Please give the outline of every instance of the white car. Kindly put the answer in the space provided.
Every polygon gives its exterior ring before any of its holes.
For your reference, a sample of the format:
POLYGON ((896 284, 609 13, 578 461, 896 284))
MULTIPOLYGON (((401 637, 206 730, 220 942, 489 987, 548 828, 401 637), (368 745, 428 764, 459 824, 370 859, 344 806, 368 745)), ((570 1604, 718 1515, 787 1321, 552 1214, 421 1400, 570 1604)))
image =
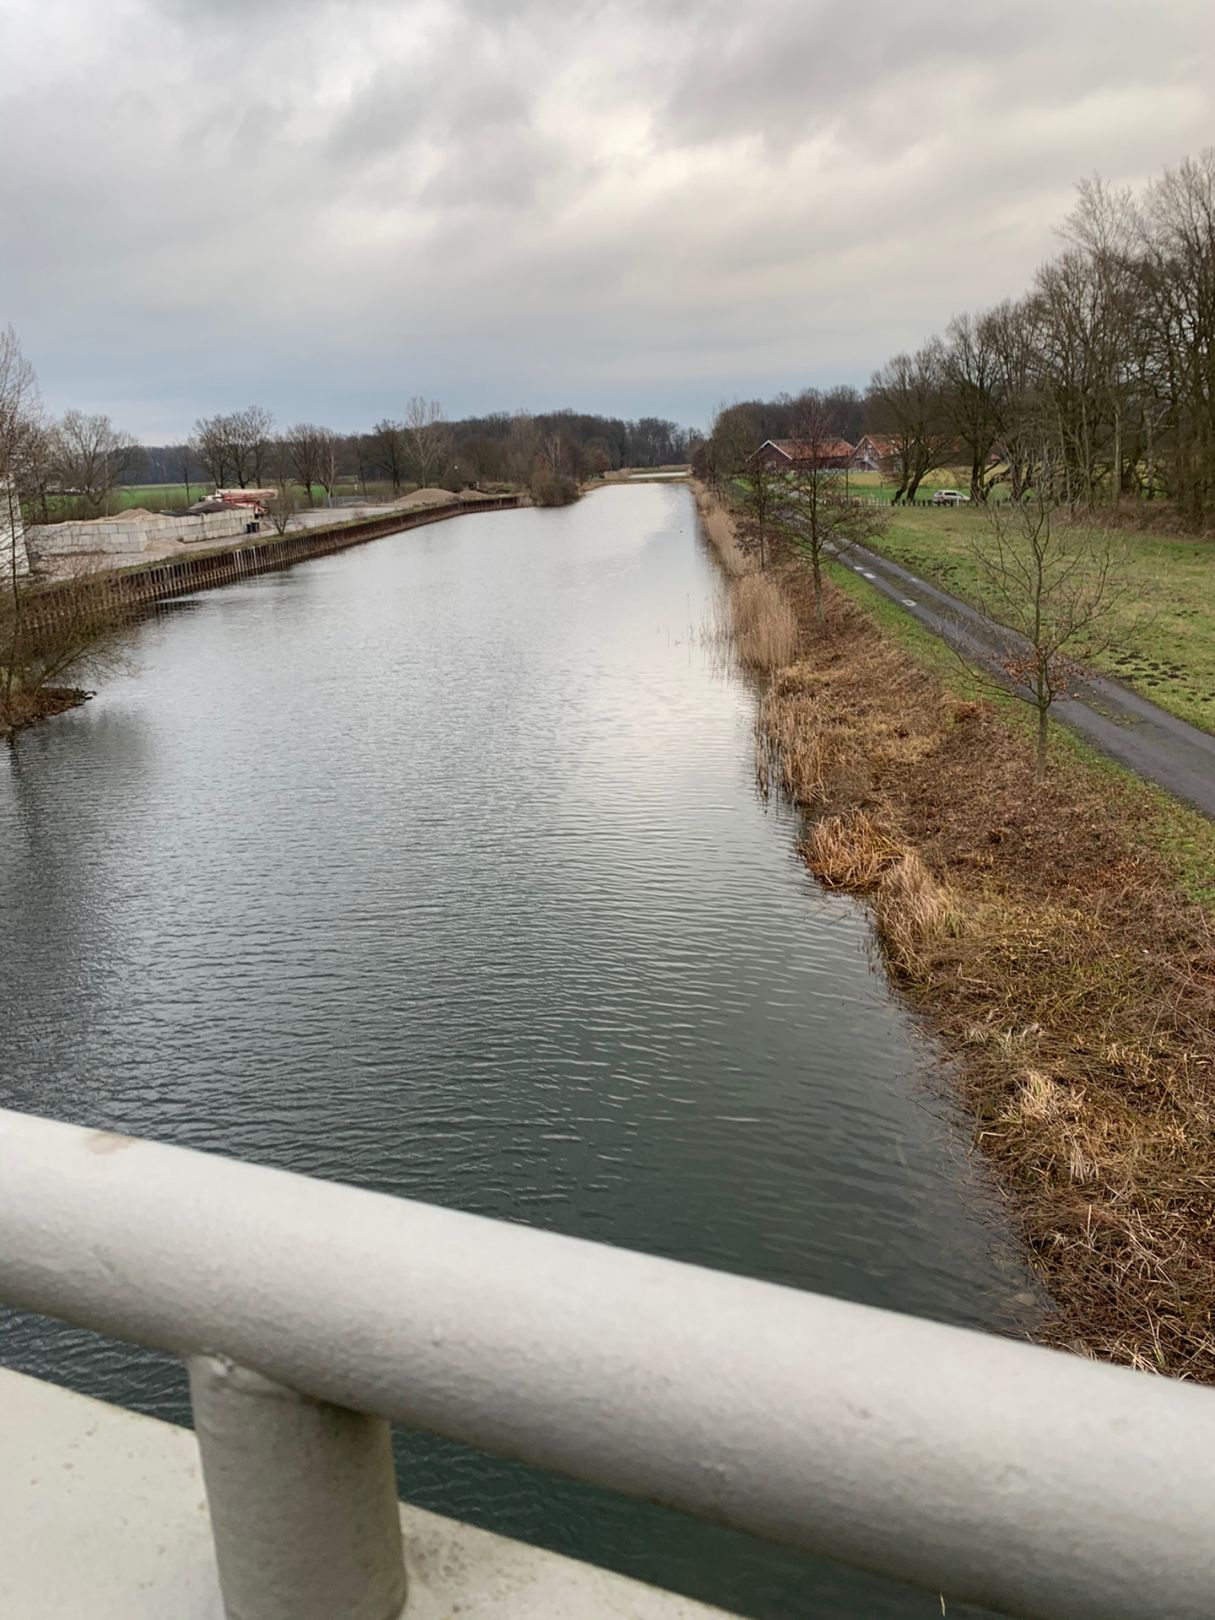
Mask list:
POLYGON ((948 505, 955 506, 969 503, 970 497, 965 493, 956 489, 938 489, 932 496, 931 505, 948 505))

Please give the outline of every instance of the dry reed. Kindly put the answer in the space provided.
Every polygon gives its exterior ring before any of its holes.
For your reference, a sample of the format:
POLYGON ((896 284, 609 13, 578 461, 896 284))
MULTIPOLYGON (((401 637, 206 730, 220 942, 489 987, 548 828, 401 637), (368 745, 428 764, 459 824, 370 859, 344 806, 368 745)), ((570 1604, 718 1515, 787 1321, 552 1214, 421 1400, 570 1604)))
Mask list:
POLYGON ((727 574, 736 579, 751 572, 755 563, 740 544, 733 516, 703 484, 694 481, 692 487, 703 529, 727 574))
POLYGON ((793 609, 777 581, 765 574, 755 573, 734 580, 730 587, 729 608, 735 647, 741 663, 756 670, 773 672, 790 664, 797 655, 799 639, 799 625, 793 609))

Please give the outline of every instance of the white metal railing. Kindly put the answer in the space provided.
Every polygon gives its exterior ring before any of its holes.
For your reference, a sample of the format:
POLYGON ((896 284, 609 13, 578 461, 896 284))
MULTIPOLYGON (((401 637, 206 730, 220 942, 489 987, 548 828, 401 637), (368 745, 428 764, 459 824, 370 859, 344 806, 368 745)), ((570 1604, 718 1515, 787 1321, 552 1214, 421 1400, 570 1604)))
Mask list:
POLYGON ((227 1607, 254 1620, 389 1620, 406 1602, 387 1427, 390 1419, 1014 1614, 1083 1620, 1197 1620, 1215 1613, 1215 1392, 977 1333, 258 1166, 0 1111, 0 1300, 180 1356, 187 1365, 227 1607))

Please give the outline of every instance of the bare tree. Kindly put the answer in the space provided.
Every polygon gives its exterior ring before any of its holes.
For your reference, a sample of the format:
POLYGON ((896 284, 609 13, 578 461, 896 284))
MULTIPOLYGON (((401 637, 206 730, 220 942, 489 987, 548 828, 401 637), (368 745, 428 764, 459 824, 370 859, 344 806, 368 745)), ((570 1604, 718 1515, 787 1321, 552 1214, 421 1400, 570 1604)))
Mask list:
POLYGON ((63 489, 81 496, 89 513, 96 515, 108 510, 110 494, 121 478, 136 447, 135 438, 116 429, 107 415, 68 410, 52 430, 51 457, 54 473, 63 489))
POLYGON ((73 572, 38 599, 37 612, 16 593, 0 593, 0 647, 3 651, 0 727, 11 734, 17 727, 85 699, 89 694, 74 683, 127 669, 131 658, 119 632, 129 622, 131 610, 98 582, 97 572, 88 561, 80 560, 73 572))
POLYGON ((975 504, 986 502, 996 475, 989 466, 997 434, 998 359, 994 345, 995 329, 986 320, 963 314, 950 322, 941 356, 944 412, 959 451, 966 455, 970 464, 970 497, 975 504))
POLYGON ((198 419, 188 442, 189 453, 202 465, 216 488, 228 486, 235 476, 236 461, 232 438, 232 417, 223 415, 217 415, 198 419))
POLYGON ((1019 502, 1033 485, 1043 440, 1038 392, 1036 315, 1031 300, 1024 299, 1016 303, 1007 300, 982 315, 983 340, 994 358, 995 382, 991 398, 995 432, 993 450, 1003 461, 1011 499, 1019 502))
POLYGON ((404 424, 385 418, 378 422, 367 436, 368 456, 387 476, 391 482, 394 495, 399 495, 406 473, 407 460, 404 424))
POLYGON ((1159 458, 1167 465, 1170 489, 1186 516, 1197 528, 1215 514, 1215 270, 1215 148, 1209 148, 1164 174, 1147 189, 1141 227, 1140 276, 1144 294, 1144 320, 1149 332, 1156 390, 1166 404, 1165 424, 1170 442, 1159 458))
POLYGON ((749 461, 756 449, 757 433, 749 408, 735 404, 718 406, 703 453, 703 464, 707 482, 718 493, 747 470, 749 461))
POLYGON ((273 415, 263 407, 252 405, 228 417, 231 450, 236 477, 241 488, 262 484, 271 452, 273 415))
POLYGON ((1040 780, 1046 772, 1049 721, 1052 706, 1084 673, 1083 666, 1112 643, 1112 617, 1131 592, 1119 566, 1120 556, 1106 534, 1059 523, 1049 499, 1043 494, 1004 508, 988 507, 986 531, 970 540, 978 577, 972 598, 999 649, 1000 664, 1014 694, 1034 707, 1037 717, 1036 773, 1040 780))
POLYGON ((297 423, 286 431, 281 442, 287 456, 292 474, 305 491, 309 506, 315 506, 314 485, 321 481, 321 470, 324 453, 324 438, 326 430, 312 423, 297 423))
POLYGON ((333 492, 339 478, 343 447, 343 438, 330 429, 322 427, 318 431, 317 480, 325 491, 327 502, 331 500, 333 492))
POLYGON ((517 412, 512 415, 507 432, 505 460, 509 478, 518 485, 527 486, 531 480, 538 453, 538 437, 534 420, 530 415, 524 412, 517 412))
POLYGON ((289 480, 285 479, 277 483, 274 495, 268 504, 267 511, 272 526, 277 534, 284 535, 297 516, 299 502, 297 493, 289 480))
POLYGON ((539 454, 554 476, 560 477, 566 469, 567 451, 565 440, 558 430, 542 434, 539 443, 539 454))
POLYGON ((450 449, 450 432, 444 420, 441 403, 416 396, 406 406, 404 429, 409 458, 412 462, 415 476, 419 485, 428 486, 441 469, 450 449))
POLYGON ((745 479, 740 481, 739 503, 743 516, 742 529, 745 537, 758 548, 761 569, 766 569, 770 540, 784 518, 790 497, 790 480, 787 472, 772 465, 760 451, 755 451, 746 465, 745 479))
POLYGON ((823 558, 839 557, 857 545, 870 543, 884 533, 889 521, 885 511, 849 499, 839 467, 837 418, 828 397, 806 394, 798 427, 797 457, 779 501, 773 524, 787 541, 809 560, 813 580, 816 621, 825 624, 822 571, 823 558))
POLYGON ((944 413, 942 347, 936 339, 912 355, 900 353, 873 375, 870 391, 870 412, 876 428, 893 439, 900 481, 892 503, 913 502, 921 482, 928 472, 942 465, 950 447, 950 436, 944 413))

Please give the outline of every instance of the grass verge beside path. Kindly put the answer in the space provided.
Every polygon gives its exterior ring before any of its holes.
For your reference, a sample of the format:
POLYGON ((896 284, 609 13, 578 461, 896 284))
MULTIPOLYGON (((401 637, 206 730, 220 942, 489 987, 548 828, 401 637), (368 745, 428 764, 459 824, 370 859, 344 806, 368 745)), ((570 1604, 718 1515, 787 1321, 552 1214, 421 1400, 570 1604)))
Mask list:
POLYGON ((974 1124, 976 1142, 997 1171, 1055 1311, 1039 1332, 1044 1342, 1153 1370, 1215 1383, 1215 828, 1059 733, 1046 783, 1034 779, 1032 746, 1019 705, 970 690, 965 671, 941 643, 846 569, 828 583, 827 628, 816 629, 808 569, 788 557, 768 573, 784 588, 800 628, 800 656, 774 676, 760 713, 770 778, 806 812, 803 857, 823 882, 867 898, 889 975, 939 1038, 974 1124))
MULTIPOLYGON (((1186 899, 1205 906, 1215 919, 1215 823, 1130 771, 1058 723, 1051 727, 1050 749, 1054 766, 1081 768, 1107 783, 1109 791, 1121 806, 1125 831, 1148 853, 1167 864, 1186 899)), ((1025 748, 1032 748, 1036 718, 1025 704, 981 681, 935 635, 847 566, 832 562, 827 568, 835 587, 853 600, 918 661, 936 673, 945 688, 965 700, 981 701, 992 706, 1021 738, 1025 748)))
MULTIPOLYGON (((1191 724, 1215 733, 1215 540, 1168 538, 1141 532, 1113 531, 1113 546, 1126 548, 1128 576, 1133 587, 1129 600, 1117 608, 1111 621, 1115 634, 1112 649, 1095 660, 1095 666, 1191 724)), ((978 574, 971 546, 987 529, 983 513, 959 508, 892 509, 890 526, 875 549, 966 601, 973 600, 978 574)))

